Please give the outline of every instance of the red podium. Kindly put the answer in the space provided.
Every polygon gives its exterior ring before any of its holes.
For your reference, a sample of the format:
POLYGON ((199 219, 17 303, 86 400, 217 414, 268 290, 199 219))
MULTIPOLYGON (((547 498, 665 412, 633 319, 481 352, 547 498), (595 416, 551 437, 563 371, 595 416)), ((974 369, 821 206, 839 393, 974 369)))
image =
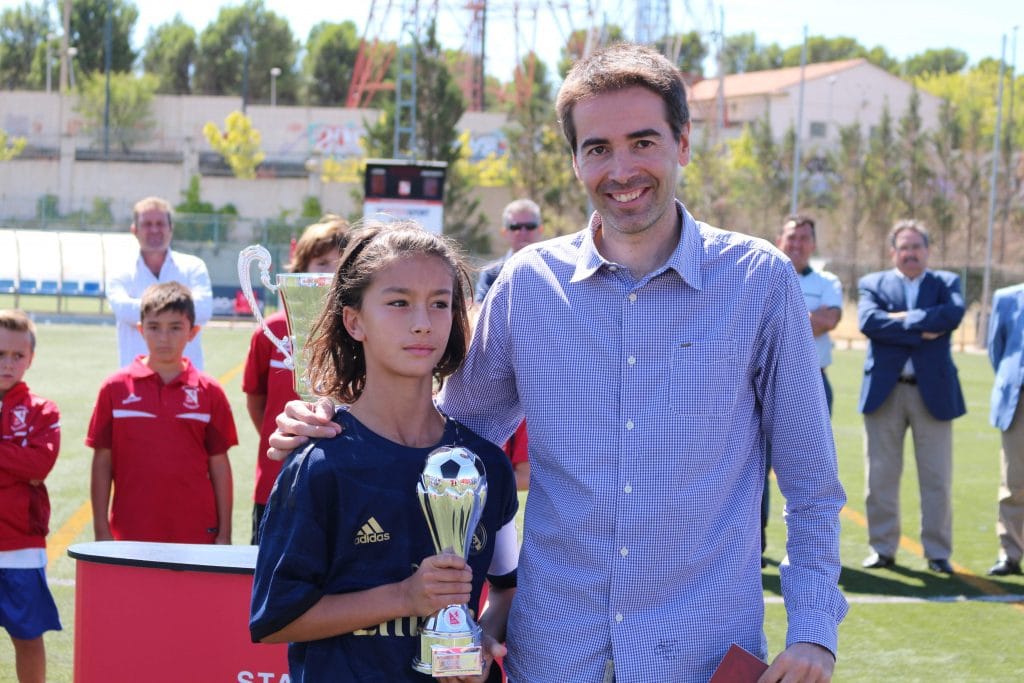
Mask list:
POLYGON ((96 683, 110 681, 146 681, 150 683, 179 683, 183 681, 229 681, 233 683, 284 683, 288 682, 287 645, 252 644, 248 630, 248 614, 257 547, 107 541, 72 545, 67 553, 77 561, 74 668, 75 683, 96 683))

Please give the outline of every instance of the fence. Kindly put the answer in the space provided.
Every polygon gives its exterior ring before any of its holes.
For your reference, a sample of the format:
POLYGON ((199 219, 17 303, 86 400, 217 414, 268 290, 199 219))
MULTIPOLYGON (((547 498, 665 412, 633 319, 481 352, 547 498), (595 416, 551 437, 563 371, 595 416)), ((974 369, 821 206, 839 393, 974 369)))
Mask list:
POLYGON ((0 293, 14 294, 16 308, 22 295, 43 295, 56 297, 59 312, 66 297, 88 297, 98 299, 102 311, 108 264, 129 262, 138 256, 138 243, 130 233, 98 233, 0 229, 0 293))

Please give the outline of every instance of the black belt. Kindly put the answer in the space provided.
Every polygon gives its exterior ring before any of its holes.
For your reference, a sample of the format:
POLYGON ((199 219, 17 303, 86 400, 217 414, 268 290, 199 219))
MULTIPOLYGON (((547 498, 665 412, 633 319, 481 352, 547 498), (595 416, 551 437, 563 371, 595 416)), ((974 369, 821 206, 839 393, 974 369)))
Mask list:
POLYGON ((916 376, 900 376, 897 382, 910 385, 916 385, 917 381, 916 376))

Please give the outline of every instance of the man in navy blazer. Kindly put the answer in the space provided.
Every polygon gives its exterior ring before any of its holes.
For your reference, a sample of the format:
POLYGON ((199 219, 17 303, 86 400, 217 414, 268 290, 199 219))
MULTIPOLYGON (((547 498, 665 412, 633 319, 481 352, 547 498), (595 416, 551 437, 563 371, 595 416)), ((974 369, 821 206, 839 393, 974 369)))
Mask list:
POLYGON ((1024 401, 1020 401, 1021 386, 1024 381, 1024 283, 998 290, 994 294, 989 328, 988 353, 995 372, 995 379, 991 395, 990 423, 1001 430, 1001 478, 998 500, 997 532, 1000 544, 999 558, 987 574, 998 576, 1021 574, 1021 559, 1024 554, 1024 401))
POLYGON ((931 571, 948 574, 954 572, 949 561, 952 545, 952 420, 967 412, 951 352, 951 335, 961 322, 965 310, 958 276, 951 272, 928 270, 929 242, 927 229, 915 220, 899 220, 889 234, 890 253, 895 269, 865 275, 859 282, 859 328, 869 338, 860 403, 865 422, 867 483, 866 502, 869 542, 873 552, 862 565, 870 569, 893 567, 900 536, 899 483, 903 465, 903 441, 908 426, 912 431, 921 495, 921 541, 931 571))

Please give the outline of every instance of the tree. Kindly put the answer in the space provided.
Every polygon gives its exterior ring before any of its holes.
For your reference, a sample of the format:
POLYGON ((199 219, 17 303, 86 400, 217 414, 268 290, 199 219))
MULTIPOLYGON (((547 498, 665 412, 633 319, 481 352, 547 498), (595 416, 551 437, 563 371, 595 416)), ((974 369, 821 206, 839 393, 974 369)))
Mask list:
POLYGON ((275 67, 282 70, 276 81, 278 102, 291 103, 297 102, 298 78, 295 72, 295 64, 298 47, 286 19, 266 9, 262 0, 247 0, 243 5, 220 8, 217 18, 200 33, 193 85, 194 92, 210 95, 243 95, 245 77, 248 73, 248 86, 247 101, 269 102, 271 86, 270 70, 275 67))
POLYGON ((0 87, 9 90, 39 87, 45 78, 45 59, 37 60, 36 53, 41 48, 45 53, 45 40, 52 27, 44 4, 34 7, 26 1, 21 7, 7 8, 0 15, 0 87))
POLYGON ((76 47, 75 66, 77 72, 84 74, 105 70, 104 26, 107 15, 108 1, 112 7, 111 38, 111 70, 117 72, 127 72, 132 70, 137 54, 131 49, 131 37, 139 14, 138 7, 126 0, 76 0, 72 3, 69 45, 76 47))
POLYGON ((728 227, 734 224, 735 209, 730 192, 731 185, 725 143, 713 140, 706 126, 702 134, 690 136, 691 154, 691 162, 683 168, 678 196, 682 198, 692 214, 718 226, 728 227))
POLYGON ((306 102, 316 106, 344 105, 352 76, 360 41, 356 26, 351 20, 340 23, 321 22, 311 29, 306 45, 306 52, 303 62, 303 72, 307 87, 306 102))
POLYGON ((504 131, 509 142, 508 157, 515 194, 531 198, 541 207, 545 228, 551 234, 564 234, 578 229, 585 218, 587 201, 581 184, 576 180, 571 163, 571 153, 555 119, 552 88, 548 78, 547 67, 532 52, 517 66, 514 76, 515 95, 509 109, 509 122, 504 131))
MULTIPOLYGON (((109 140, 127 154, 138 143, 148 139, 155 124, 151 110, 152 99, 156 88, 156 79, 146 75, 138 77, 130 73, 117 72, 110 75, 109 140)), ((105 138, 104 117, 106 102, 106 78, 103 73, 95 72, 85 78, 81 85, 80 95, 76 108, 85 120, 87 132, 93 135, 95 144, 102 147, 105 138)))
POLYGON ((845 233, 846 254, 850 267, 844 281, 850 284, 856 283, 859 277, 858 266, 858 252, 862 241, 862 230, 866 215, 867 166, 864 158, 866 152, 860 122, 856 121, 851 124, 839 128, 839 147, 836 154, 837 160, 836 166, 839 179, 838 185, 840 196, 838 216, 841 228, 845 233))
MULTIPOLYGON (((845 36, 828 37, 819 35, 807 37, 807 63, 818 63, 851 59, 864 58, 876 65, 889 71, 895 71, 899 65, 898 61, 891 57, 880 45, 869 50, 854 38, 845 36)), ((791 46, 784 51, 783 65, 788 67, 800 65, 802 47, 802 43, 791 46)))
POLYGON ((257 166, 265 159, 265 154, 261 149, 261 133, 252 126, 251 119, 239 111, 234 111, 225 118, 225 129, 222 133, 213 122, 206 123, 203 128, 203 133, 214 150, 222 155, 236 177, 242 179, 251 179, 255 177, 257 166))
POLYGON ((9 136, 7 132, 0 128, 0 161, 5 161, 13 159, 20 155, 28 143, 25 137, 19 137, 9 136))
MULTIPOLYGON (((855 38, 843 36, 829 37, 817 35, 807 37, 807 63, 818 63, 866 57, 867 51, 855 38)), ((803 44, 801 43, 785 48, 783 59, 784 66, 796 66, 800 64, 803 44)))
POLYGON ((949 237, 954 232, 957 208, 956 189, 959 184, 958 177, 961 174, 959 152, 963 136, 961 126, 950 101, 943 99, 940 107, 938 126, 928 139, 936 164, 932 179, 929 203, 930 224, 937 235, 942 261, 946 260, 949 237))
POLYGON ((878 247, 877 263, 884 263, 888 250, 886 238, 895 215, 898 189, 903 180, 899 162, 894 129, 891 115, 888 106, 884 106, 878 125, 872 129, 869 136, 867 153, 864 160, 865 172, 861 178, 865 185, 863 191, 866 203, 869 226, 874 230, 875 243, 878 247))
POLYGON ((789 194, 791 173, 782 157, 782 148, 772 139, 771 125, 766 117, 744 128, 740 136, 726 143, 729 151, 726 162, 730 180, 728 186, 732 204, 743 209, 747 216, 743 222, 748 226, 746 231, 770 239, 774 237, 775 227, 786 211, 789 194))
POLYGON ((561 57, 558 64, 559 73, 564 78, 574 63, 583 57, 600 47, 623 41, 624 33, 621 27, 616 25, 604 25, 599 32, 595 29, 578 29, 571 33, 561 51, 561 57))
POLYGON ((742 73, 779 68, 783 67, 783 52, 778 44, 774 43, 764 46, 757 43, 756 35, 750 32, 726 36, 722 59, 725 73, 730 74, 742 73))
POLYGON ((191 73, 197 53, 195 29, 184 21, 180 14, 176 14, 172 21, 165 23, 150 31, 144 46, 143 65, 145 72, 154 76, 157 80, 157 92, 168 94, 188 94, 192 93, 191 80, 191 73))
POLYGON ((700 33, 695 30, 684 34, 666 35, 656 42, 655 47, 658 51, 665 55, 684 73, 699 76, 703 74, 703 62, 708 54, 708 46, 704 43, 700 33))
POLYGON ((927 202, 926 192, 931 175, 927 157, 927 139, 923 129, 923 123, 920 113, 920 94, 916 87, 912 91, 907 109, 899 121, 899 147, 902 183, 899 188, 900 199, 906 216, 911 218, 919 217, 927 202))
MULTIPOLYGON (((914 80, 920 88, 949 101, 949 109, 939 111, 949 118, 936 132, 936 136, 949 135, 949 139, 934 138, 933 142, 938 156, 943 181, 951 184, 956 197, 954 211, 964 235, 963 254, 967 263, 972 263, 976 244, 976 233, 987 205, 990 155, 996 115, 995 97, 998 87, 999 64, 997 60, 986 59, 970 70, 953 73, 928 73, 914 80)), ((1014 144, 1018 149, 1024 140, 1019 133, 1014 144)))
POLYGON ((232 222, 232 218, 238 216, 238 209, 231 203, 216 209, 213 204, 202 199, 200 189, 200 175, 191 175, 188 187, 182 194, 183 201, 175 206, 176 217, 175 222, 175 238, 185 241, 206 241, 217 242, 217 236, 226 232, 232 222))
POLYGON ((966 53, 956 48, 949 47, 938 49, 929 49, 908 58, 904 64, 904 71, 907 76, 911 77, 929 74, 950 74, 962 71, 967 64, 968 59, 966 53))

